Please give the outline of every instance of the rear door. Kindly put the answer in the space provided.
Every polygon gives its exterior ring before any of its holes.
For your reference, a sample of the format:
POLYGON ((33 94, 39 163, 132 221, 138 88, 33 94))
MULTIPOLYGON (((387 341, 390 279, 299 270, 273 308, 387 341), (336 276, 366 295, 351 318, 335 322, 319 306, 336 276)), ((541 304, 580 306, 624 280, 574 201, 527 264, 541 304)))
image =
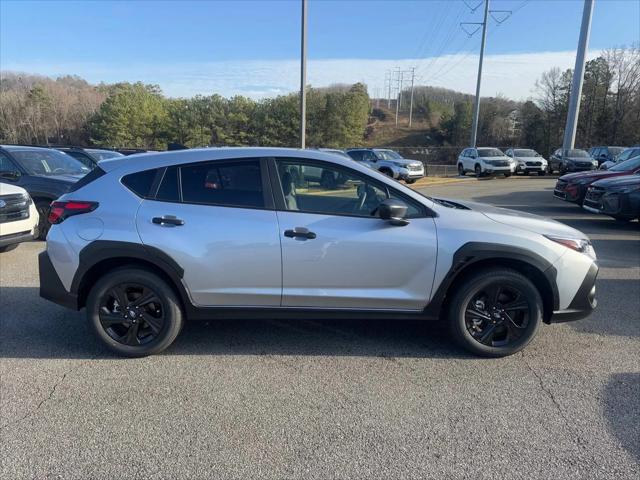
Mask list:
POLYGON ((274 161, 272 178, 278 211, 282 247, 283 285, 282 305, 286 307, 420 310, 428 304, 436 263, 437 246, 435 226, 425 207, 384 184, 361 173, 332 163, 314 160, 282 158, 274 161), (388 197, 402 199, 409 207, 408 212, 409 224, 401 227, 393 226, 377 217, 375 211, 381 201, 388 197), (291 172, 309 166, 321 168, 339 180, 338 184, 330 186, 308 181, 300 186, 293 185, 291 172))
POLYGON ((166 168, 156 183, 152 197, 143 201, 137 215, 137 227, 144 244, 160 249, 174 259, 184 270, 184 282, 194 304, 201 306, 279 306, 281 299, 281 256, 279 231, 270 188, 263 174, 264 161, 259 159, 244 159, 203 162, 166 168))

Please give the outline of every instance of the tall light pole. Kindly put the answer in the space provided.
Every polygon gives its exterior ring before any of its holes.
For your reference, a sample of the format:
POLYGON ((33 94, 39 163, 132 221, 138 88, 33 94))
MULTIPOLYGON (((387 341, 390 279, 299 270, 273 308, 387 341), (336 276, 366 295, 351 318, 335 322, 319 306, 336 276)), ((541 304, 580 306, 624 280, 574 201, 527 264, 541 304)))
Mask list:
POLYGON ((589 39, 594 0, 585 0, 584 3, 582 20, 578 46, 570 96, 568 112, 563 142, 563 150, 568 150, 574 148, 579 112, 582 87, 584 75, 586 51, 589 39))
POLYGON ((475 147, 476 145, 477 134, 480 104, 480 95, 483 60, 486 38, 487 22, 489 7, 489 0, 485 0, 484 11, 484 18, 482 26, 482 35, 478 71, 476 91, 475 101, 473 115, 473 119, 471 137, 471 147, 475 147))
POLYGON ((306 146, 306 71, 307 49, 307 37, 306 33, 307 19, 307 0, 301 0, 301 61, 300 84, 300 145, 303 150, 306 146))
POLYGON ((411 75, 412 73, 411 82, 411 87, 410 104, 409 119, 409 123, 408 125, 411 129, 412 123, 413 100, 414 94, 414 83, 415 71, 415 67, 412 67, 411 75))

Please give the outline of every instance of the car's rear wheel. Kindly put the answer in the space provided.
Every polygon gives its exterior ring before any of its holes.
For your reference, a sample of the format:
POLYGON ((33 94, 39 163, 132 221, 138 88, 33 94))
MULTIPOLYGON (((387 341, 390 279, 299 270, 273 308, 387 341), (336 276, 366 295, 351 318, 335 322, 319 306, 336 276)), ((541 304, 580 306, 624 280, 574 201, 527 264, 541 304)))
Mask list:
POLYGON ((86 304, 89 323, 99 338, 113 351, 121 355, 132 357, 139 357, 159 353, 168 347, 175 339, 181 330, 183 322, 183 315, 177 295, 167 283, 153 272, 140 268, 120 268, 109 273, 100 279, 90 291, 86 304))
POLYGON ((464 348, 476 354, 491 357, 499 357, 513 354, 524 348, 534 337, 542 322, 543 302, 540 294, 532 282, 515 270, 507 269, 491 269, 478 272, 468 277, 457 288, 449 307, 449 319, 451 330, 456 341, 464 348))
POLYGON ((49 222, 48 218, 50 210, 50 202, 45 200, 41 200, 36 202, 35 206, 39 216, 36 239, 45 240, 51 225, 49 222))

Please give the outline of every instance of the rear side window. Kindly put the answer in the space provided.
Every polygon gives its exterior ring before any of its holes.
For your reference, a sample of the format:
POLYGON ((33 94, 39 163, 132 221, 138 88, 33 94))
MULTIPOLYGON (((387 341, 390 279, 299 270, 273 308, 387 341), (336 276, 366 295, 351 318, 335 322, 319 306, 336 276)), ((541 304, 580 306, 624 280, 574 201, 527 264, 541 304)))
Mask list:
POLYGON ((122 182, 126 187, 137 195, 143 198, 148 198, 158 170, 156 169, 151 169, 127 175, 122 178, 122 182))
POLYGON ((74 192, 94 181, 104 175, 105 173, 100 167, 96 167, 87 174, 74 184, 73 184, 69 190, 69 192, 74 192))
POLYGON ((261 208, 265 207, 260 166, 259 160, 228 163, 215 162, 185 166, 180 168, 180 176, 183 202, 210 205, 261 208))
POLYGON ((350 158, 352 158, 357 161, 362 161, 362 151, 350 151, 346 153, 352 157, 350 158))
POLYGON ((180 201, 179 185, 178 178, 178 169, 176 166, 167 168, 165 172, 157 192, 155 199, 161 201, 172 202, 176 203, 180 201))

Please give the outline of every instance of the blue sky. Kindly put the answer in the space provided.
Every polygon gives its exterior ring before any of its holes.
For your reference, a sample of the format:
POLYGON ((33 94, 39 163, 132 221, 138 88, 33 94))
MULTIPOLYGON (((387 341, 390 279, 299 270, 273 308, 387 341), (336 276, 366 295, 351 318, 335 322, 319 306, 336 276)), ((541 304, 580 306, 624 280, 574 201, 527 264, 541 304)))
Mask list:
MULTIPOLYGON (((52 75, 68 73, 81 75, 91 81, 139 80, 160 84, 169 95, 179 96, 216 91, 228 95, 239 93, 257 97, 292 91, 296 84, 300 29, 298 0, 272 1, 111 1, 41 2, 0 0, 0 68, 52 75)), ((482 3, 478 0, 367 1, 309 0, 309 80, 313 85, 364 80, 373 88, 382 89, 385 70, 396 65, 417 67, 418 77, 422 82, 455 86, 468 91, 478 48, 479 33, 468 39, 457 23, 481 21, 481 7, 472 13, 466 4, 473 6, 482 3)), ((489 65, 494 62, 497 83, 487 83, 487 94, 501 93, 515 97, 526 97, 528 91, 521 85, 513 86, 505 72, 513 69, 521 75, 510 80, 532 77, 552 61, 564 68, 572 66, 583 4, 581 0, 493 0, 490 7, 495 10, 514 10, 513 15, 500 25, 490 20, 487 50, 489 65)), ((640 41, 640 0, 596 0, 590 45, 591 56, 603 49, 640 41)))

